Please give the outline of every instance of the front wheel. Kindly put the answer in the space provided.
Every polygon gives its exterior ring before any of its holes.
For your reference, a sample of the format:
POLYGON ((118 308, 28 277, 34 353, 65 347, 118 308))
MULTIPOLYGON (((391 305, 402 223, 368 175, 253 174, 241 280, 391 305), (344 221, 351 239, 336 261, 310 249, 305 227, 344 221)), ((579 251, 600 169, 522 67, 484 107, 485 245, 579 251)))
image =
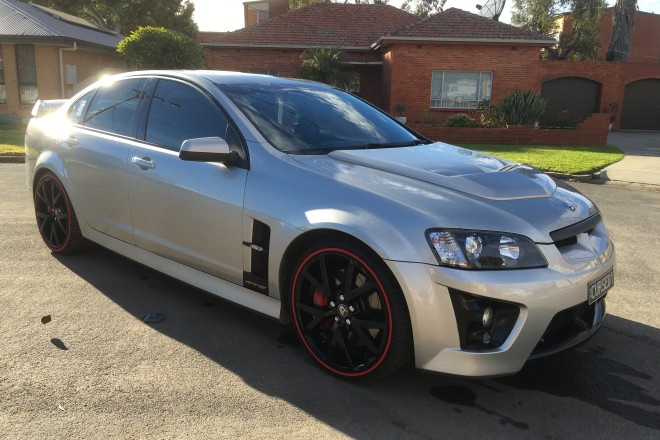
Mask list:
POLYGON ((400 287, 383 262, 376 256, 360 247, 345 242, 323 242, 309 249, 301 258, 295 268, 291 291, 291 309, 297 333, 304 346, 314 359, 330 372, 342 378, 381 378, 395 371, 408 361, 412 354, 412 333, 407 307, 400 287))
POLYGON ((67 193, 58 178, 52 172, 47 172, 40 177, 34 188, 34 202, 36 219, 40 234, 45 244, 55 254, 70 254, 82 250, 85 245, 85 240, 81 233, 77 219, 67 193))

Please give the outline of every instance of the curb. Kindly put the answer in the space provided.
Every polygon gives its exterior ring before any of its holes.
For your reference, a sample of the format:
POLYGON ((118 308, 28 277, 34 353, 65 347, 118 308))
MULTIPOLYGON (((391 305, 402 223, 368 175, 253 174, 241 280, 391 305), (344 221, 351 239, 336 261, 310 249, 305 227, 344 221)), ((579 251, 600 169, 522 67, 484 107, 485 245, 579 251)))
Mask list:
POLYGON ((559 173, 551 172, 545 172, 545 174, 557 179, 561 180, 578 182, 585 183, 591 182, 593 179, 600 180, 600 171, 592 174, 584 174, 576 175, 559 173))
POLYGON ((21 163, 21 164, 25 163, 25 156, 23 155, 12 155, 8 156, 0 156, 0 163, 21 163))

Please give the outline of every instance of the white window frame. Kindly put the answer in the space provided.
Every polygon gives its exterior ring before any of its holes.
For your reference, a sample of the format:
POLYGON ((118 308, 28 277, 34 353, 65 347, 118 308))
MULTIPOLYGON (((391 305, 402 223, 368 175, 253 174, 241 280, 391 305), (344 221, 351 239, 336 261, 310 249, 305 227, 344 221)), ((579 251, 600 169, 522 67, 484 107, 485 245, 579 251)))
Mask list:
POLYGON ((447 109, 473 109, 477 108, 479 102, 485 99, 490 100, 492 95, 492 91, 493 71, 470 71, 446 70, 444 71, 433 71, 432 76, 430 104, 430 108, 447 109), (445 73, 459 74, 462 73, 468 73, 470 74, 479 73, 478 88, 477 87, 476 99, 457 99, 448 97, 444 95, 445 91, 445 73), (439 99, 433 85, 439 76, 441 80, 441 86, 440 97, 439 99), (489 81, 485 91, 483 90, 485 81, 489 81))

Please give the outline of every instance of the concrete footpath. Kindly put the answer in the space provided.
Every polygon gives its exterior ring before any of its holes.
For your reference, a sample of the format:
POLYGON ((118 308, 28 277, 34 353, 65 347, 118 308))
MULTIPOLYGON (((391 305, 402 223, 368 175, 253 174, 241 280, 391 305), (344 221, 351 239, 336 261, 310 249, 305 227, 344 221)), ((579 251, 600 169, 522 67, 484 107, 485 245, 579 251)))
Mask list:
POLYGON ((660 132, 619 131, 610 133, 608 137, 608 144, 613 145, 621 149, 625 155, 624 159, 608 167, 601 171, 599 177, 606 180, 630 182, 656 185, 660 185, 660 132))

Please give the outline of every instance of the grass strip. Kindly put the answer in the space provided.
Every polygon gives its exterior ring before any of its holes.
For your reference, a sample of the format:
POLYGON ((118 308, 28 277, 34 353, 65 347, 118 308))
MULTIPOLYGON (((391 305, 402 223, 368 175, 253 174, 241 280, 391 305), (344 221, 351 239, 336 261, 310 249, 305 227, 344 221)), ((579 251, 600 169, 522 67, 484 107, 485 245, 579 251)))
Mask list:
POLYGON ((466 148, 482 152, 516 162, 530 165, 544 171, 575 175, 592 173, 602 169, 622 159, 624 155, 618 148, 611 146, 583 146, 523 145, 489 145, 477 144, 475 145, 462 145, 466 148))

